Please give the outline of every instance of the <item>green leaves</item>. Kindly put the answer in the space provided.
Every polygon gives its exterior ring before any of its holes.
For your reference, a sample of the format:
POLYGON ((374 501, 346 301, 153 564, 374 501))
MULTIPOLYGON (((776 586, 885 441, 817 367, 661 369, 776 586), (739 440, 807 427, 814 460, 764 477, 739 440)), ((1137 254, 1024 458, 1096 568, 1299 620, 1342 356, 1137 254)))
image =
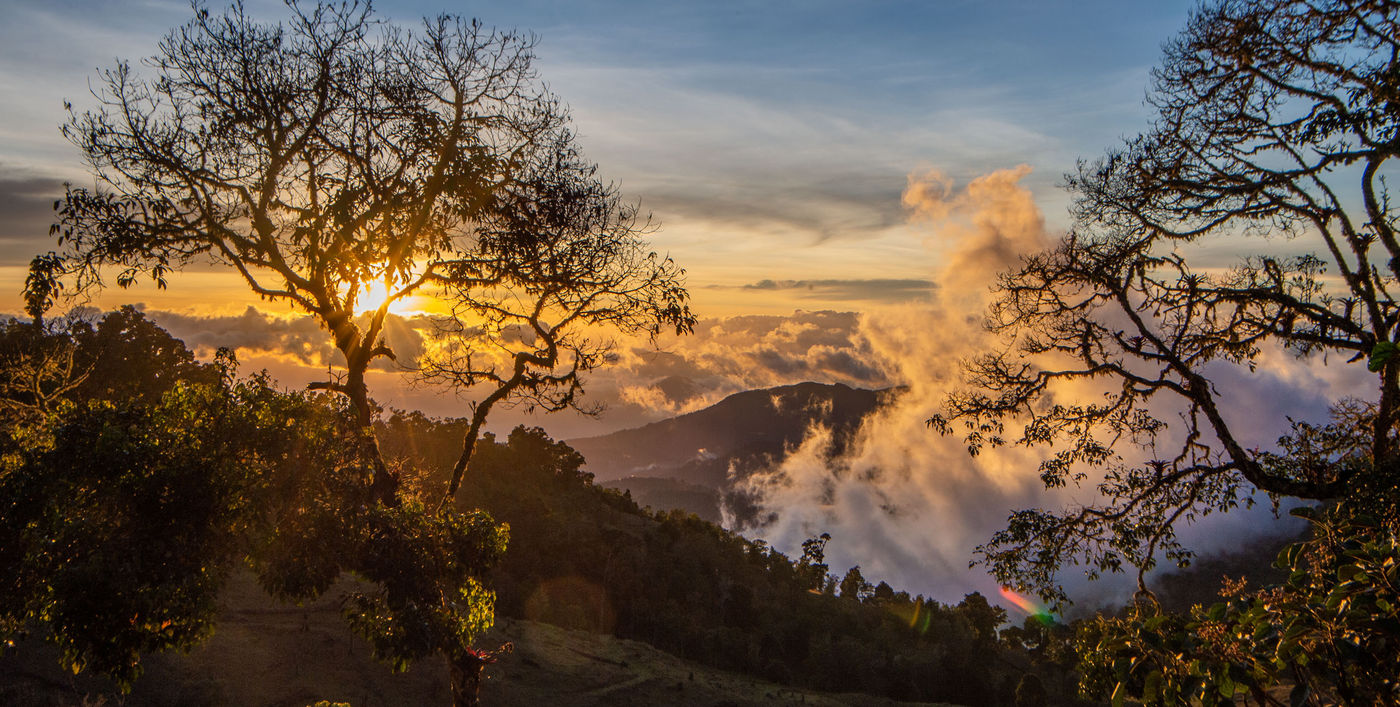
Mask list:
POLYGON ((1369 355, 1367 367, 1370 372, 1380 372, 1388 362, 1394 358, 1397 352, 1400 352, 1400 346, 1390 341, 1379 341, 1372 349, 1369 355))
POLYGON ((427 509, 421 502, 409 499, 397 507, 376 506, 348 523, 354 538, 352 565, 358 575, 373 582, 378 589, 349 595, 342 610, 351 627, 372 644, 376 656, 398 670, 405 670, 413 661, 439 651, 452 658, 464 656, 477 636, 493 625, 494 595, 477 579, 504 554, 509 530, 481 512, 463 513, 448 508, 440 511, 427 509))
POLYGON ((1079 636, 1085 690, 1115 699, 1137 699, 1147 704, 1190 701, 1216 705, 1241 690, 1266 690, 1281 684, 1293 684, 1289 702, 1294 705, 1312 704, 1317 695, 1355 705, 1389 704, 1400 698, 1400 681, 1393 667, 1400 662, 1400 619, 1394 610, 1400 603, 1400 584, 1395 581, 1396 568, 1400 566, 1400 544, 1393 530, 1366 516, 1350 514, 1344 508, 1302 514, 1315 520, 1313 538, 1282 550, 1276 565, 1291 572, 1285 584, 1255 592, 1236 591, 1225 601, 1206 608, 1197 606, 1188 615, 1160 614, 1139 608, 1124 618, 1101 618, 1079 636))

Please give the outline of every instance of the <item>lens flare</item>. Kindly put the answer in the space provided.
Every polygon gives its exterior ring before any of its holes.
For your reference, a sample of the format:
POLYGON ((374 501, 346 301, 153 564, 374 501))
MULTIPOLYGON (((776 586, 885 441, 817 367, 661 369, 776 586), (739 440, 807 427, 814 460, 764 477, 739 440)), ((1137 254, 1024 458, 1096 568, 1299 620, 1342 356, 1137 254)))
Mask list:
POLYGON ((1055 618, 1044 605, 1034 599, 1020 594, 1006 587, 1001 587, 1000 592, 1003 597, 1028 615, 1046 624, 1055 623, 1055 618))
POLYGON ((931 624, 932 616, 932 612, 926 608, 923 601, 915 601, 912 614, 910 618, 910 627, 922 634, 927 634, 931 624))

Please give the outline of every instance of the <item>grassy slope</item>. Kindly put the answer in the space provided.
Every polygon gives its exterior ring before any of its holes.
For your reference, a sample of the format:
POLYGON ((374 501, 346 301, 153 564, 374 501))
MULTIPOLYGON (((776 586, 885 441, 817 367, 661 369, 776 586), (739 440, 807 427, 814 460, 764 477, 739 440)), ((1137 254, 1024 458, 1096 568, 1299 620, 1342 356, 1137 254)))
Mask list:
MULTIPOLYGON (((297 707, 322 699, 351 702, 355 707, 449 704, 444 667, 431 661, 398 675, 371 659, 366 643, 350 635, 339 617, 335 589, 322 600, 302 608, 278 604, 267 598, 248 575, 235 577, 225 593, 225 609, 216 635, 189 654, 153 656, 125 705, 220 705, 297 707)), ((801 704, 834 707, 840 705, 910 705, 862 695, 835 695, 792 689, 733 673, 717 670, 661 652, 644 643, 524 621, 505 620, 478 644, 488 647, 511 641, 516 650, 489 669, 482 700, 492 707, 521 707, 537 705, 662 705, 695 706, 801 704)), ((60 671, 54 653, 47 648, 22 647, 18 653, 0 659, 0 704, 45 706, 118 704, 122 701, 99 679, 69 677, 60 671)))

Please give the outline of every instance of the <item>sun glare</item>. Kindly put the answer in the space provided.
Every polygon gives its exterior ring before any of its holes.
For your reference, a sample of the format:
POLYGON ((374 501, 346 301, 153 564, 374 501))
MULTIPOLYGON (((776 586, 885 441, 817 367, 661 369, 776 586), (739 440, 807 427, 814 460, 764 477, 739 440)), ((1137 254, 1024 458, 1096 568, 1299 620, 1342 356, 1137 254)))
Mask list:
POLYGON ((357 313, 361 314, 376 310, 388 299, 389 293, 384 283, 379 281, 373 281, 360 291, 356 306, 357 313))
MULTIPOLYGON (((390 292, 383 281, 372 281, 362 285, 355 302, 355 315, 363 315, 377 310, 389 297, 390 292)), ((390 304, 389 313, 405 316, 415 313, 418 309, 415 305, 416 297, 411 296, 401 298, 390 304)))

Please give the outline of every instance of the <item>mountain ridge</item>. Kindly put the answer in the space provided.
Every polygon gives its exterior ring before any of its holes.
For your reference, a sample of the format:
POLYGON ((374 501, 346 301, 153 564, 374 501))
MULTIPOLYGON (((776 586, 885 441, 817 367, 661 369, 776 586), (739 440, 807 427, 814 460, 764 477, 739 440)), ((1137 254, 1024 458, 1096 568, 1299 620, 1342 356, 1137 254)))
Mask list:
POLYGON ((586 459, 585 467, 600 484, 629 492, 639 503, 659 509, 681 508, 717 523, 723 518, 722 507, 728 507, 730 520, 742 525, 753 520, 757 510, 737 487, 743 479, 777 462, 800 443, 814 425, 823 425, 833 432, 833 455, 839 454, 851 440, 864 419, 897 396, 903 388, 865 389, 839 384, 804 382, 735 393, 708 407, 667 419, 607 434, 565 440, 586 459))

